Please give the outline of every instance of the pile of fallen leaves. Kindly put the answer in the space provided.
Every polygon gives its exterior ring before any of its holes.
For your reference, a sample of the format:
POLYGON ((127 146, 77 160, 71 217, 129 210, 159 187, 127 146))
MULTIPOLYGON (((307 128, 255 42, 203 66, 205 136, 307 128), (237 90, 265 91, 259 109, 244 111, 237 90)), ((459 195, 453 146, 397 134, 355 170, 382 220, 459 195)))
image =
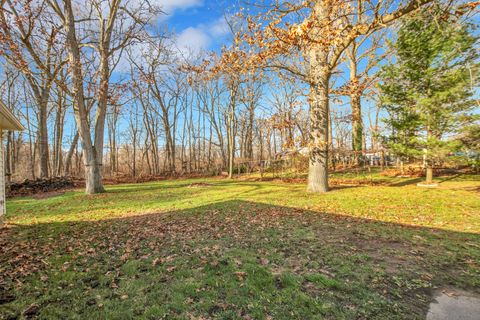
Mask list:
POLYGON ((22 182, 14 182, 10 183, 9 188, 7 195, 10 197, 35 195, 33 194, 43 193, 61 190, 71 189, 77 186, 75 181, 69 177, 51 177, 53 178, 31 180, 27 179, 22 182))

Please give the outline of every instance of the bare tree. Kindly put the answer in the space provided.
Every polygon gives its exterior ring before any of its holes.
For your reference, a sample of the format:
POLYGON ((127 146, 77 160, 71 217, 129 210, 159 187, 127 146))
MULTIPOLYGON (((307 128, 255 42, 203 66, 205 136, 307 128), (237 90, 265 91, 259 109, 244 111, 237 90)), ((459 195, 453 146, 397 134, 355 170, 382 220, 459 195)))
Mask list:
POLYGON ((60 26, 52 22, 51 14, 46 8, 44 1, 33 2, 29 1, 19 1, 1 0, 0 17, 0 53, 10 65, 14 67, 24 75, 32 91, 37 106, 38 130, 37 140, 39 160, 39 174, 41 178, 49 176, 49 149, 47 124, 48 110, 52 87, 58 75, 66 63, 63 46, 59 45, 60 26))
POLYGON ((64 0, 62 5, 55 0, 47 0, 48 4, 52 8, 65 31, 66 46, 69 58, 69 68, 72 80, 72 86, 71 90, 75 105, 75 116, 84 155, 86 186, 86 194, 103 192, 102 175, 104 130, 107 107, 109 100, 111 75, 124 49, 136 41, 143 33, 145 26, 158 11, 152 9, 147 0, 142 2, 114 0, 109 1, 95 0, 89 0, 80 7, 70 0, 64 0), (85 94, 85 71, 83 67, 82 50, 87 47, 93 49, 99 62, 98 71, 98 88, 95 99, 97 104, 94 121, 89 121, 89 112, 86 101, 88 97, 85 94), (79 34, 77 25, 82 25, 85 34, 79 34), (79 8, 86 8, 81 12, 79 8))

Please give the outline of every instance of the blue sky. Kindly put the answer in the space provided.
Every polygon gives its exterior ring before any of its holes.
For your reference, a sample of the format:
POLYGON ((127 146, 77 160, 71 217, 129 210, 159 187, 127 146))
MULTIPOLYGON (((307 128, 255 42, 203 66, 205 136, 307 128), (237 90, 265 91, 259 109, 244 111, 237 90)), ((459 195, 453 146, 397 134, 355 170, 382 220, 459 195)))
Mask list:
POLYGON ((157 23, 166 26, 177 34, 177 45, 182 48, 190 48, 196 51, 199 50, 218 50, 229 38, 229 31, 224 18, 225 15, 235 10, 235 1, 217 0, 153 0, 152 2, 162 7, 165 14, 159 17, 157 23))
MULTIPOLYGON (((187 51, 192 50, 196 52, 202 51, 217 51, 225 44, 229 42, 229 31, 224 16, 229 13, 236 10, 235 0, 150 0, 151 4, 160 6, 165 14, 158 17, 154 24, 168 28, 169 31, 173 31, 176 36, 176 44, 179 49, 187 51)), ((74 136, 75 126, 73 117, 69 117, 67 121, 66 130, 66 136, 74 136)), ((119 117, 119 128, 118 132, 124 132, 127 126, 128 114, 119 117)), ((115 72, 113 77, 120 76, 124 78, 129 75, 122 72, 128 69, 123 70, 121 64, 115 72)), ((65 146, 69 146, 68 140, 65 146)))

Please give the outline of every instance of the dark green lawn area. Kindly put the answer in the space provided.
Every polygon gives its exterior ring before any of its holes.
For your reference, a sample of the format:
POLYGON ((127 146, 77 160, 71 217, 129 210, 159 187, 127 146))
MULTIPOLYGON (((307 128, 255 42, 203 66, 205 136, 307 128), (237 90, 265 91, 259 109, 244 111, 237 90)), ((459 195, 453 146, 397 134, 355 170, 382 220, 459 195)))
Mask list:
MULTIPOLYGON (((415 179, 387 178, 373 175, 374 186, 338 184, 329 194, 315 195, 306 193, 304 184, 210 179, 165 181, 145 184, 109 186, 105 195, 85 196, 80 190, 45 199, 21 198, 8 200, 7 226, 0 230, 0 318, 83 319, 407 319, 424 319, 433 290, 440 287, 456 287, 480 293, 480 178, 472 176, 439 179, 440 187, 436 189, 418 188, 415 179)), ((359 176, 338 176, 340 182, 359 180, 359 176)))

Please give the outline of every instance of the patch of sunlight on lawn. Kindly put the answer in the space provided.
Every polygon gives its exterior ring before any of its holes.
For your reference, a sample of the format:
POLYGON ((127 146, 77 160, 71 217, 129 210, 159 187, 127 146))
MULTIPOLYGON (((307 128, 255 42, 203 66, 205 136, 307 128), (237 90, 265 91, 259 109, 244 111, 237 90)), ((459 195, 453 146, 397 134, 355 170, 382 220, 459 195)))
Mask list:
POLYGON ((84 195, 81 190, 67 192, 63 195, 45 199, 21 198, 12 199, 7 202, 8 213, 6 218, 9 223, 26 225, 40 223, 99 220, 143 214, 186 210, 231 200, 242 200, 274 205, 310 210, 319 213, 332 213, 382 221, 459 231, 480 233, 480 201, 479 194, 480 180, 476 177, 468 176, 441 180, 439 189, 427 189, 418 187, 408 179, 390 178, 390 184, 378 186, 336 186, 328 194, 312 194, 305 192, 305 185, 297 183, 246 181, 219 179, 171 180, 138 184, 107 186, 107 193, 95 195, 84 195), (190 184, 200 181, 208 183, 204 186, 194 187, 190 184))

